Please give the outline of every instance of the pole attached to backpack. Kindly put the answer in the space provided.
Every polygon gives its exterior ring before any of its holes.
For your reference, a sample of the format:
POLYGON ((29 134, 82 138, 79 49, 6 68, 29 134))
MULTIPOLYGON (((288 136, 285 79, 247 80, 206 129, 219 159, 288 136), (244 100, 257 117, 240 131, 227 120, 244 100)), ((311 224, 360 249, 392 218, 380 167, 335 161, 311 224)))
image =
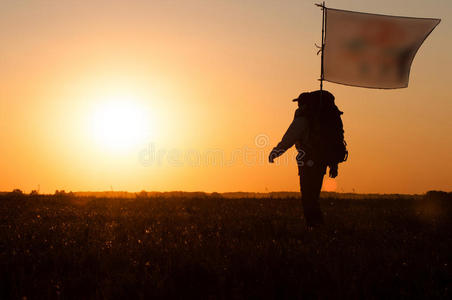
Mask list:
POLYGON ((324 42, 325 34, 325 30, 326 10, 325 3, 324 0, 322 4, 316 4, 316 6, 321 7, 322 11, 322 22, 321 41, 321 45, 320 49, 321 55, 321 64, 320 85, 320 92, 321 90, 319 102, 320 100, 319 107, 323 106, 322 105, 322 101, 324 74, 324 49, 325 45, 324 42))
POLYGON ((320 88, 321 92, 323 90, 324 72, 324 51, 325 43, 324 45, 325 33, 325 19, 326 11, 325 2, 321 3, 323 4, 317 4, 315 5, 321 7, 322 11, 322 22, 321 41, 321 45, 320 49, 321 55, 321 65, 320 84, 320 88))

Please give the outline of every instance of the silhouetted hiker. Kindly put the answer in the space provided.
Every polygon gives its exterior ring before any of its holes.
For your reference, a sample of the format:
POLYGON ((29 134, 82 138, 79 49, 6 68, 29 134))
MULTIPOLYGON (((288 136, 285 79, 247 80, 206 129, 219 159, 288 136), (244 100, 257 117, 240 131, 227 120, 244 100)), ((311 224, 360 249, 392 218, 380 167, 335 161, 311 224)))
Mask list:
POLYGON ((294 145, 298 151, 297 160, 303 208, 307 226, 311 228, 323 224, 323 216, 319 204, 319 198, 323 180, 328 165, 329 169, 329 176, 335 178, 338 174, 338 163, 346 160, 348 153, 345 146, 343 131, 343 125, 340 117, 342 113, 334 103, 334 97, 329 91, 319 91, 301 93, 293 102, 298 102, 298 108, 295 112, 294 119, 280 142, 271 152, 269 156, 270 163, 273 163, 274 158, 279 157, 288 149, 294 145))

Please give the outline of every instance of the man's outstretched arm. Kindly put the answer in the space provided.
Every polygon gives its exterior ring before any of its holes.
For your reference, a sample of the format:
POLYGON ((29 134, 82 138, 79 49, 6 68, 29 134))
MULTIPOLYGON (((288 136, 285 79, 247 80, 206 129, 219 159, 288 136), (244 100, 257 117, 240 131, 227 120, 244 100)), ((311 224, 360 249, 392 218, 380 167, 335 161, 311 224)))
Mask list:
POLYGON ((303 137, 307 129, 306 119, 302 117, 296 117, 292 122, 283 137, 276 147, 274 147, 269 156, 269 163, 273 163, 274 159, 280 156, 291 147, 299 140, 303 137))

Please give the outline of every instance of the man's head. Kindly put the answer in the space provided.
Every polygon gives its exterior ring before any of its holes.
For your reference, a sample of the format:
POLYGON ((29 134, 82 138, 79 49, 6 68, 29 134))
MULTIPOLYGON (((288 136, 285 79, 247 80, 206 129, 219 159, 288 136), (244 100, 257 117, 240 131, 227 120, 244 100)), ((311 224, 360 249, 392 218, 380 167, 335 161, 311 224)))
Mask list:
POLYGON ((298 98, 293 99, 292 101, 297 102, 300 108, 305 107, 313 107, 311 108, 318 106, 320 103, 320 99, 323 104, 330 104, 328 105, 334 104, 334 96, 329 92, 325 90, 315 90, 317 91, 309 92, 304 92, 299 95, 298 98))
POLYGON ((291 101, 296 102, 298 102, 298 107, 302 108, 301 107, 308 101, 308 98, 310 98, 310 92, 303 92, 296 98, 291 101))

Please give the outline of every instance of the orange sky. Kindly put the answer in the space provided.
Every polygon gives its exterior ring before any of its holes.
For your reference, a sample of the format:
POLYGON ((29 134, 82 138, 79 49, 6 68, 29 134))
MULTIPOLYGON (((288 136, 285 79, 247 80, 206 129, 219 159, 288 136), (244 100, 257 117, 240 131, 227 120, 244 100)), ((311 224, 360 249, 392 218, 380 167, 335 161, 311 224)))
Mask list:
MULTIPOLYGON (((302 91, 317 89, 320 64, 314 44, 320 42, 321 11, 310 1, 220 1, 216 0, 146 1, 26 1, 2 0, 0 15, 0 190, 19 188, 27 192, 40 187, 41 192, 52 192, 57 189, 74 190, 176 190, 217 192, 234 191, 298 191, 298 178, 292 150, 275 165, 266 164, 268 151, 278 142, 290 123, 296 106, 291 100, 302 91), (120 122, 113 127, 128 134, 121 147, 111 146, 111 142, 97 130, 99 112, 107 111, 112 100, 121 102, 120 111, 131 111, 132 118, 122 120, 134 124, 136 110, 144 122, 130 128, 120 122)), ((381 1, 331 1, 326 2, 329 7, 377 13, 441 18, 442 22, 429 37, 419 51, 412 65, 409 88, 387 91, 348 87, 325 82, 325 88, 335 94, 337 104, 344 113, 343 118, 350 155, 349 161, 340 166, 340 175, 335 182, 327 182, 326 187, 342 192, 419 193, 434 189, 451 190, 452 114, 449 71, 452 67, 450 52, 452 28, 448 18, 452 12, 451 0, 381 1)))

